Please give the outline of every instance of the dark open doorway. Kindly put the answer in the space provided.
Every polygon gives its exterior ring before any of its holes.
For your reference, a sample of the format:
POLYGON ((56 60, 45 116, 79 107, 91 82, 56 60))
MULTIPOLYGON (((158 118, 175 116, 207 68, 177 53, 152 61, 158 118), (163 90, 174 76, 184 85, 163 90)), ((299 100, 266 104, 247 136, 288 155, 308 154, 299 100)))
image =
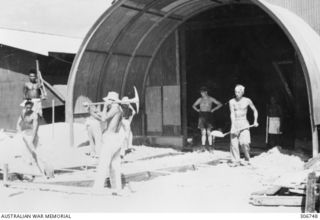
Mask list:
MULTIPOLYGON (((209 94, 225 105, 214 114, 215 126, 226 131, 230 128, 230 122, 228 100, 233 97, 235 84, 243 84, 246 88, 245 96, 251 98, 259 112, 259 128, 251 129, 253 145, 265 147, 266 121, 266 109, 270 96, 275 96, 282 108, 284 115, 283 125, 282 146, 293 149, 299 142, 303 142, 306 150, 311 153, 311 141, 310 122, 306 84, 301 66, 296 56, 296 52, 282 29, 258 6, 248 4, 246 5, 234 5, 222 6, 203 13, 189 20, 184 27, 186 31, 186 58, 187 94, 188 136, 193 136, 197 142, 200 133, 197 127, 198 114, 191 107, 193 103, 200 95, 199 88, 204 85, 210 90, 209 94)), ((250 111, 248 120, 252 122, 252 115, 250 111)), ((222 141, 228 141, 227 137, 222 141)))

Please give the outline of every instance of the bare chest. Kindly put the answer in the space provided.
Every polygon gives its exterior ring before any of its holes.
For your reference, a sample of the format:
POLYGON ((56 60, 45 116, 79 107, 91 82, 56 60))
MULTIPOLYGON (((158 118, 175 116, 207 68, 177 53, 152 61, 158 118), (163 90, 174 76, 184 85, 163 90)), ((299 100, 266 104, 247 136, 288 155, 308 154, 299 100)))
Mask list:
POLYGON ((242 100, 236 101, 236 99, 233 103, 233 107, 235 111, 246 111, 248 107, 248 105, 249 105, 247 100, 242 100))
POLYGON ((40 85, 37 83, 27 83, 26 86, 28 90, 35 90, 40 89, 40 85))

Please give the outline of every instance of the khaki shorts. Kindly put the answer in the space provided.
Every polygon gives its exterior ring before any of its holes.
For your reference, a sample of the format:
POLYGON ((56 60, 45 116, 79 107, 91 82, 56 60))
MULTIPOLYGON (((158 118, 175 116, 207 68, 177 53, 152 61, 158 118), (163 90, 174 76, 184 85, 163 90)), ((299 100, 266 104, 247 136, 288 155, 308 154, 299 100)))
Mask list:
POLYGON ((211 129, 213 128, 212 121, 212 113, 210 112, 199 112, 198 128, 201 129, 211 129))
MULTIPOLYGON (((231 134, 231 143, 233 146, 236 145, 240 144, 241 145, 247 145, 251 143, 251 138, 249 128, 238 132, 235 134, 231 134)), ((248 127, 249 127, 249 124, 247 120, 238 120, 240 121, 235 121, 234 125, 236 130, 241 129, 248 127)))

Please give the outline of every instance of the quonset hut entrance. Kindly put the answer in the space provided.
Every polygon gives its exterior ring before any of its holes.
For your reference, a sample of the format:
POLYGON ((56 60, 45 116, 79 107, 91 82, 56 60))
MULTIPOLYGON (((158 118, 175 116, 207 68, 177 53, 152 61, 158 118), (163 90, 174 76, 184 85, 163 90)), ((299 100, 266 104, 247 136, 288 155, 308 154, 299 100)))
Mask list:
MULTIPOLYGON (((234 83, 241 82, 249 86, 248 95, 259 94, 256 98, 259 107, 264 108, 263 100, 270 95, 270 90, 279 92, 280 99, 287 103, 288 108, 298 106, 293 112, 301 112, 293 116, 297 120, 302 120, 309 131, 302 135, 312 138, 314 156, 318 151, 317 127, 320 123, 320 98, 317 93, 320 83, 320 58, 315 55, 320 49, 319 35, 300 17, 286 9, 269 3, 263 0, 250 1, 212 0, 119 0, 106 11, 91 29, 83 43, 76 57, 70 74, 68 86, 68 97, 66 105, 66 119, 71 122, 80 119, 84 112, 82 102, 87 100, 99 101, 111 90, 119 92, 121 96, 132 96, 133 86, 136 86, 140 95, 141 105, 140 113, 133 122, 133 133, 144 138, 153 144, 183 146, 188 135, 187 126, 192 124, 193 116, 189 111, 193 96, 197 95, 196 87, 202 83, 195 79, 211 79, 214 91, 224 101, 231 97, 234 83), (225 63, 218 68, 214 62, 208 62, 208 56, 225 63), (260 36, 270 33, 271 40, 260 36), (241 20, 232 19, 234 12, 241 20), (274 77, 278 77, 277 84, 273 85, 274 77), (201 67, 209 72, 199 71, 201 67), (290 81, 300 83, 294 86, 290 81), (226 65, 227 60, 233 65, 226 65), (282 50, 283 54, 277 52, 282 50)), ((73 132, 71 123, 71 141, 73 132)))

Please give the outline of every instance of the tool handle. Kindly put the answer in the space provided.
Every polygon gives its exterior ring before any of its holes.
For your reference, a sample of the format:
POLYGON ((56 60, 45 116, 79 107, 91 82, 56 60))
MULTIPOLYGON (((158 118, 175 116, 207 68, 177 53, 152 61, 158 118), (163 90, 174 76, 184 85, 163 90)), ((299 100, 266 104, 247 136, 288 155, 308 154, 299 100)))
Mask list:
MULTIPOLYGON (((250 125, 248 126, 237 130, 237 132, 239 132, 243 130, 248 129, 252 127, 254 127, 254 125, 250 125)), ((225 136, 231 133, 231 131, 230 131, 226 133, 223 135, 225 136)))
POLYGON ((40 82, 41 88, 41 92, 44 99, 47 97, 47 92, 45 86, 43 82, 43 80, 39 65, 39 61, 37 59, 36 62, 36 70, 39 82, 40 82))

